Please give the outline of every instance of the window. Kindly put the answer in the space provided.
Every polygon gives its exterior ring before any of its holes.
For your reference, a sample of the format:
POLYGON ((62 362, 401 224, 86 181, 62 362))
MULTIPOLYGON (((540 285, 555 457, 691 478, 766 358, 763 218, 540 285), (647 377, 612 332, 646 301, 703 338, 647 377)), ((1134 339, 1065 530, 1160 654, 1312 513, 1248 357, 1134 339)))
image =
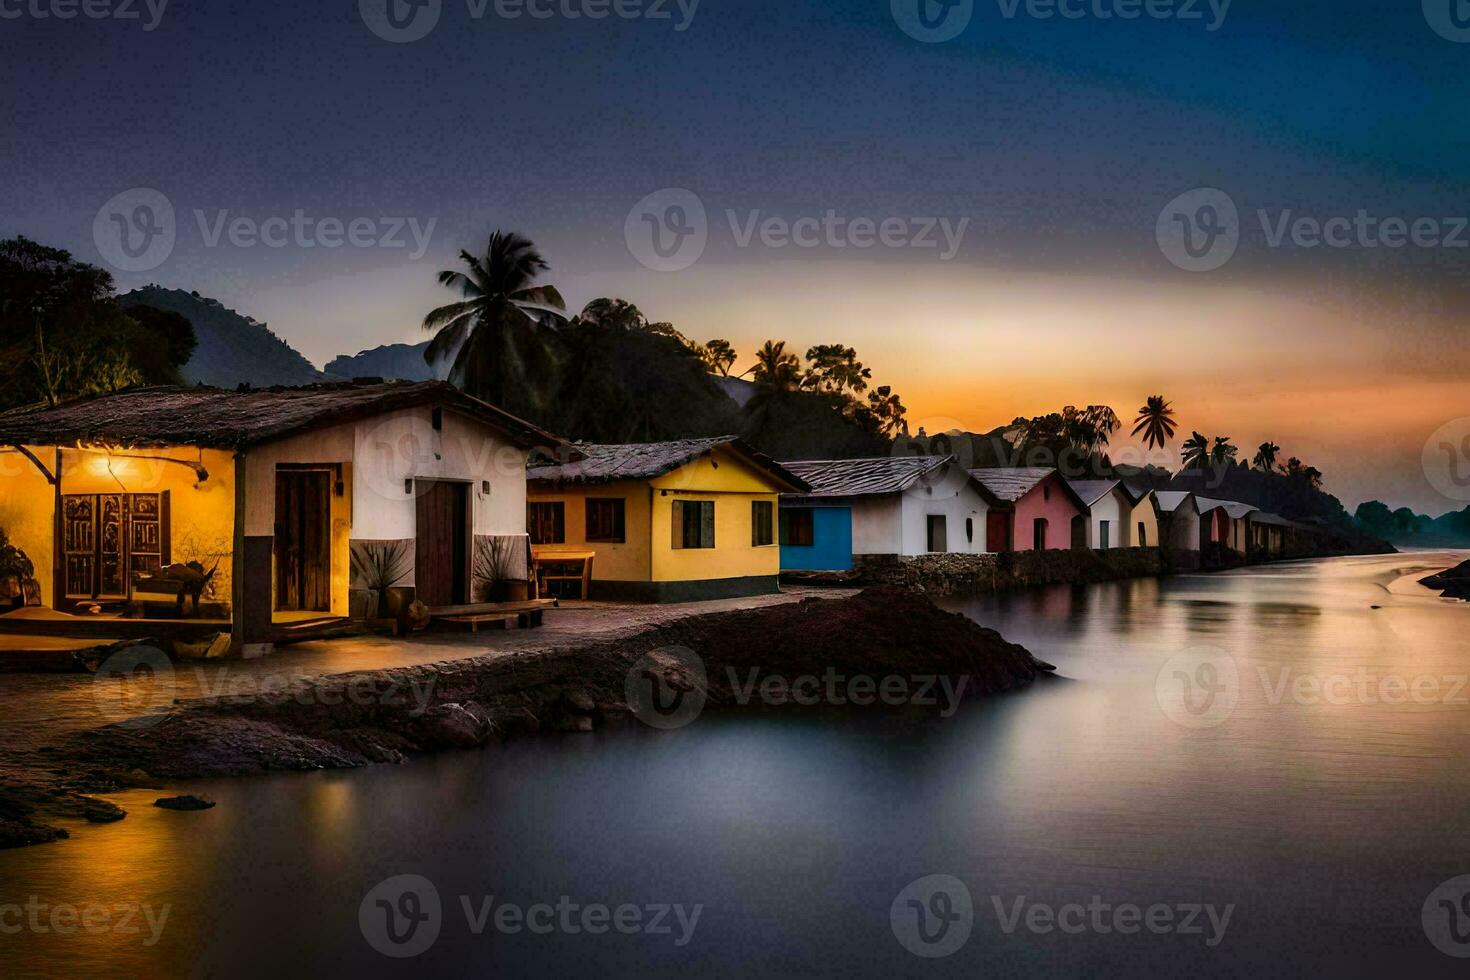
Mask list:
POLYGON ((783 508, 780 513, 780 544, 788 546, 812 546, 814 542, 814 511, 809 508, 783 508))
POLYGON ((774 544, 774 504, 770 501, 758 501, 752 501, 752 546, 767 546, 774 544))
POLYGON ((1110 521, 1103 520, 1099 522, 1099 542, 1098 547, 1103 550, 1110 549, 1110 521))
POLYGON ((1148 547, 1146 528, 1145 522, 1138 522, 1138 546, 1144 548, 1148 547))
POLYGON ((528 530, 531 544, 557 544, 565 542, 565 509, 563 501, 554 502, 529 502, 528 507, 528 530))
POLYGON ((1036 550, 1046 550, 1047 546, 1047 530, 1048 522, 1046 518, 1035 518, 1033 524, 1033 548, 1036 550))
POLYGON ((672 547, 676 549, 715 548, 714 518, 715 502, 709 501, 674 500, 672 506, 672 547))
POLYGON ((966 517, 965 526, 966 539, 968 543, 973 543, 974 539, 974 523, 973 518, 966 517))
POLYGON ((625 534, 625 502, 623 498, 586 498, 586 527, 585 540, 589 542, 624 543, 626 539, 625 534))
POLYGON ((946 519, 944 515, 927 515, 927 551, 932 552, 943 552, 947 551, 946 519))

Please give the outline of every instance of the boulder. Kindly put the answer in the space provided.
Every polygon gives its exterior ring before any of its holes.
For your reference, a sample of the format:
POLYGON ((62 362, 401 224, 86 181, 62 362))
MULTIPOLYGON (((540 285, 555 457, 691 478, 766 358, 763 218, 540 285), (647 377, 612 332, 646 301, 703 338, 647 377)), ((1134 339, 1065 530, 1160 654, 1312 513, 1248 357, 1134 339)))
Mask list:
POLYGON ((481 707, 471 702, 464 704, 450 703, 433 707, 425 711, 418 724, 420 737, 431 745, 446 745, 456 747, 474 747, 482 744, 489 739, 491 732, 490 720, 481 707))

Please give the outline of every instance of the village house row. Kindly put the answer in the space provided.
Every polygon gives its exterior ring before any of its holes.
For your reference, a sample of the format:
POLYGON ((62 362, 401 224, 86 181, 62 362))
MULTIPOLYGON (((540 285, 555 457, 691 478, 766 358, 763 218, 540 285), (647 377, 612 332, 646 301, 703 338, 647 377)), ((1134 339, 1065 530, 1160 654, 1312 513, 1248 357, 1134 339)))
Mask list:
POLYGON ((183 599, 178 582, 193 576, 192 620, 218 620, 238 654, 259 655, 296 629, 367 616, 374 592, 389 589, 439 611, 546 596, 664 602, 774 592, 781 572, 846 573, 875 556, 903 559, 939 552, 982 554, 1042 549, 1166 549, 1175 567, 1194 567, 1214 549, 1257 560, 1280 555, 1291 523, 1243 504, 1179 492, 1155 492, 1115 479, 1072 481, 1047 468, 965 469, 950 455, 777 463, 732 436, 635 445, 574 445, 441 382, 373 382, 234 391, 184 387, 140 389, 0 416, 0 528, 34 563, 34 579, 13 602, 80 616, 119 608, 137 614, 183 599))

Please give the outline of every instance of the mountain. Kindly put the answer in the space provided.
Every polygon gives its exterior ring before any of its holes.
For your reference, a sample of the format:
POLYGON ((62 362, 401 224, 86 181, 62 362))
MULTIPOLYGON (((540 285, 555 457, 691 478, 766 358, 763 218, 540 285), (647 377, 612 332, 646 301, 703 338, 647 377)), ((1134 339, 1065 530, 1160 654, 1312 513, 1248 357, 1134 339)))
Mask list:
POLYGON ((310 384, 326 379, 307 359, 270 331, 266 325, 225 307, 219 302, 196 293, 150 285, 118 297, 124 307, 145 305, 178 313, 193 323, 198 345, 182 372, 186 382, 234 388, 243 382, 257 386, 310 384))
POLYGON ((441 380, 447 377, 449 364, 445 363, 437 371, 424 361, 424 353, 429 341, 416 344, 390 344, 362 351, 355 355, 340 355, 324 365, 326 372, 339 377, 377 377, 410 381, 441 380))
POLYGON ((1391 511, 1382 501, 1372 500, 1359 505, 1354 516, 1359 525, 1395 543, 1418 547, 1444 547, 1463 548, 1470 545, 1470 506, 1432 518, 1403 507, 1391 511))

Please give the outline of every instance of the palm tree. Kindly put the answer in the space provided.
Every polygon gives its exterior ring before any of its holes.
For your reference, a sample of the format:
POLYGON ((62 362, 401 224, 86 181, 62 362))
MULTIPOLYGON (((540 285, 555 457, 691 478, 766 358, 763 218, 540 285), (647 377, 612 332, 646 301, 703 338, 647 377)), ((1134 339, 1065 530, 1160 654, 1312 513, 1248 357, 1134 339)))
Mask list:
POLYGON ((1258 470, 1269 473, 1274 472, 1276 468, 1276 463, 1281 447, 1272 442, 1268 441, 1261 443, 1254 457, 1253 463, 1258 470))
POLYGON ((1132 435, 1144 432, 1146 446, 1150 448, 1163 448, 1175 432, 1174 412, 1170 403, 1161 395, 1153 395, 1148 397, 1145 405, 1139 409, 1132 435))
POLYGON ((1196 430, 1187 441, 1182 444, 1184 469, 1189 470, 1201 470, 1206 468, 1210 460, 1209 440, 1196 430))
POLYGON ((1216 467, 1221 468, 1227 466, 1233 462, 1238 453, 1238 448, 1230 442, 1230 437, 1222 437, 1216 436, 1214 440, 1213 446, 1210 452, 1210 460, 1216 467))
POLYGON ((735 348, 725 339, 712 339, 704 345, 704 359, 706 363, 712 370, 717 371, 723 376, 728 376, 729 371, 736 359, 737 355, 735 348))
POLYGON ((785 341, 768 341, 757 351, 756 361, 746 373, 750 373, 756 385, 773 393, 794 391, 799 387, 801 379, 800 359, 796 354, 785 351, 785 341))
POLYGON ((551 375, 551 353, 541 329, 549 316, 565 316, 565 303, 555 286, 534 284, 537 275, 550 267, 528 239, 514 232, 496 231, 490 235, 483 257, 460 251, 460 258, 469 271, 444 270, 438 274, 439 284, 458 291, 465 299, 434 309, 424 319, 423 328, 436 334, 424 352, 430 364, 454 354, 451 380, 472 395, 515 411, 535 410, 540 400, 540 389, 551 375))

